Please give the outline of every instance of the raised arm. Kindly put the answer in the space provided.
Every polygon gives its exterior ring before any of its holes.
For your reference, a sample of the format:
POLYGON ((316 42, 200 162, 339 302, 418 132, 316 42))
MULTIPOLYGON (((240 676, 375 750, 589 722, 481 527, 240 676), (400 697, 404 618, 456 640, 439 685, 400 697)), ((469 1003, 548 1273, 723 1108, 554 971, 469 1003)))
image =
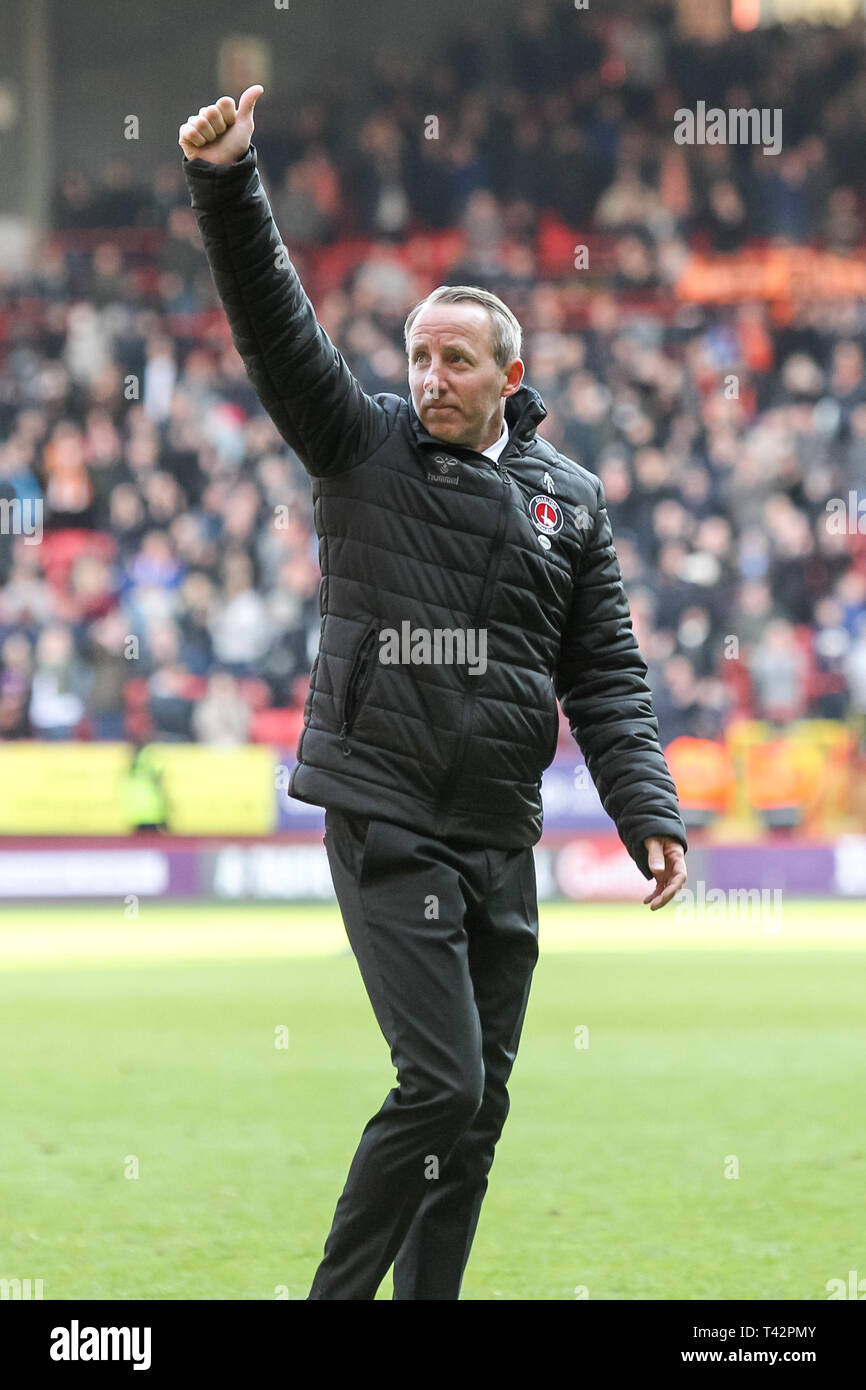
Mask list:
POLYGON ((258 173, 256 152, 250 141, 253 128, 253 108, 263 89, 256 85, 245 91, 237 108, 229 96, 203 109, 180 127, 178 142, 184 153, 183 170, 214 281, 225 310, 235 345, 263 406, 286 441, 312 476, 322 477, 362 464, 385 440, 394 420, 360 385, 320 324, 279 234, 258 173))

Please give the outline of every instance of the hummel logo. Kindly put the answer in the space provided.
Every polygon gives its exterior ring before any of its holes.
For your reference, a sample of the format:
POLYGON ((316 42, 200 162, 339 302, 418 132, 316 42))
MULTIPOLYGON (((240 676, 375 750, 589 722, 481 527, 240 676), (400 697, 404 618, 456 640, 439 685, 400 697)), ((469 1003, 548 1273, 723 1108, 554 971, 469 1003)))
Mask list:
POLYGON ((459 477, 451 471, 459 466, 459 460, 440 453, 432 456, 432 461, 436 466, 437 472, 427 472, 427 480, 431 482, 450 485, 459 485, 459 477))
POLYGON ((555 486, 551 477, 548 471, 545 471, 542 481, 549 494, 555 494, 555 486))

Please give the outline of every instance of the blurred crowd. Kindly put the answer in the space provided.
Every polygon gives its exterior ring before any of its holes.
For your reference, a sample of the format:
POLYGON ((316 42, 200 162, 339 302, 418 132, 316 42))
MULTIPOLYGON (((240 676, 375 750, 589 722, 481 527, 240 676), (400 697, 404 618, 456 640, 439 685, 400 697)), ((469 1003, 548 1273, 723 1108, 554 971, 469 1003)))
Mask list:
MULTIPOLYGON (((324 87, 321 101, 274 113, 259 103, 254 144, 278 224, 326 329, 367 391, 408 394, 402 327, 409 308, 437 283, 480 283, 505 298, 523 324, 526 376, 549 410, 539 433, 601 477, 664 744, 680 734, 718 738, 736 713, 781 723, 804 716, 847 719, 866 731, 866 302, 801 301, 782 317, 760 302, 710 309, 676 304, 671 290, 691 248, 731 255, 753 240, 816 245, 843 255, 864 248, 866 55, 859 30, 774 31, 708 48, 678 39, 663 6, 630 21, 533 5, 494 41, 472 17, 424 67, 380 61, 362 86, 324 87), (768 158, 756 147, 675 145, 673 111, 696 104, 784 109, 783 152, 768 158), (596 240, 604 266, 582 290, 574 267, 541 274, 538 248, 547 216, 596 240), (368 253, 319 291, 315 269, 349 237, 369 239, 368 253), (438 276, 404 247, 454 229, 456 253, 438 276)), ((227 334, 181 174, 179 155, 141 189, 119 160, 96 188, 77 170, 60 177, 53 235, 32 276, 0 278, 0 505, 41 503, 42 536, 0 532, 0 738, 192 739, 227 744, 262 736, 268 710, 300 710, 319 633, 317 549, 306 473, 264 414, 227 334)))

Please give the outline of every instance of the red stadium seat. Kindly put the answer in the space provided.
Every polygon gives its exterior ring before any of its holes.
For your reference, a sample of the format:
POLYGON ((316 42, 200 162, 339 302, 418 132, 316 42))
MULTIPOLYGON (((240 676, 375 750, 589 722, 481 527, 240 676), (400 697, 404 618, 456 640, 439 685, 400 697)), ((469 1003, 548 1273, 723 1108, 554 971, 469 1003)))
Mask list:
POLYGON ((124 701, 128 713, 133 713, 147 707, 149 696, 147 680, 143 678, 135 678, 127 681, 124 687, 124 701))
POLYGON ((245 702, 254 713, 267 709, 271 695, 270 689, 265 681, 252 677, 240 679, 239 684, 240 693, 245 702))
POLYGON ((124 687, 124 731, 127 738, 148 740, 152 733, 152 724, 149 711, 149 694, 147 680, 143 678, 135 678, 127 681, 124 687))
POLYGON ((258 712, 253 720, 251 738, 253 743, 267 743, 280 747, 294 747, 299 740, 303 725, 303 712, 295 709, 270 708, 258 712))
POLYGON ((116 541, 110 533, 77 529, 65 529, 45 532, 41 545, 42 561, 46 578, 53 587, 63 588, 67 586, 72 568, 79 557, 86 554, 110 562, 116 554, 116 541))
POLYGON ((186 674, 180 691, 182 698, 192 701, 202 700, 207 691, 208 680, 206 676, 186 674))
POLYGON ((292 697, 294 706, 302 710, 304 706, 310 683, 310 675, 307 673, 296 678, 292 684, 292 697))

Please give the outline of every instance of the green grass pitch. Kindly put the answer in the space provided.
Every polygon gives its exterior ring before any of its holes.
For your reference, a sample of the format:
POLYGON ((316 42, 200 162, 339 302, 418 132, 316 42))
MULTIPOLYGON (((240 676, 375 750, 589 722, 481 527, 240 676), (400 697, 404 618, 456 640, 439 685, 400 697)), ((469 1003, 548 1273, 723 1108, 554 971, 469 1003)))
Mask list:
MULTIPOLYGON (((511 1088, 512 1106, 495 1161, 461 1297, 474 1300, 619 1299, 827 1299, 827 1280, 866 1274, 860 1215, 866 1180, 862 1061, 866 1050, 866 909, 862 902, 786 902, 781 923, 685 923, 638 905, 541 905, 541 954, 511 1088)), ((307 1294, 357 1140, 395 1078, 335 907, 143 904, 132 920, 121 905, 5 907, 0 922, 0 1278, 42 1278, 44 1299, 303 1299, 307 1294)), ((377 1296, 391 1298, 390 1274, 377 1296)))

